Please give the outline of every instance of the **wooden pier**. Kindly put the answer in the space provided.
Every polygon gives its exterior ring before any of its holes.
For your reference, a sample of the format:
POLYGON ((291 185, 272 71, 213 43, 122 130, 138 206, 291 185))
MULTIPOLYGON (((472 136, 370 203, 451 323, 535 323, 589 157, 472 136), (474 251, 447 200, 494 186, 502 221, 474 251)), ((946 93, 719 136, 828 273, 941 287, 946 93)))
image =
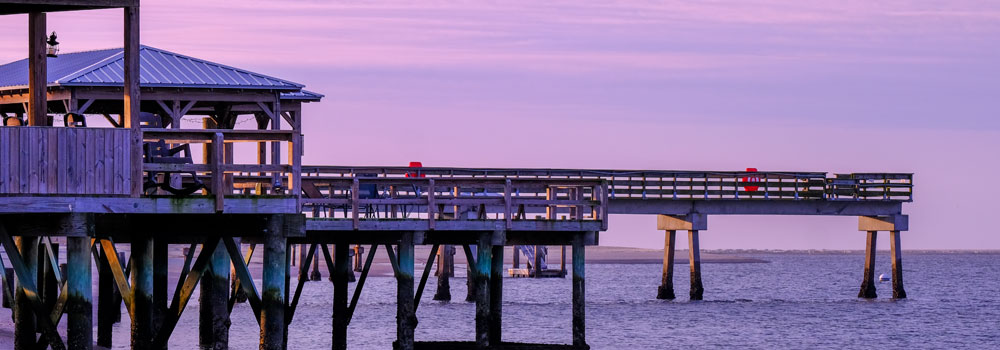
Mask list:
POLYGON ((303 164, 302 105, 322 99, 295 83, 140 45, 138 0, 60 1, 0 1, 0 14, 29 13, 29 59, 0 66, 0 70, 30 73, 26 81, 1 84, 0 110, 6 126, 0 127, 0 246, 14 271, 0 285, 13 304, 15 348, 91 349, 93 345, 111 346, 111 327, 123 302, 131 322, 132 349, 164 349, 195 288, 201 290, 199 343, 204 348, 228 348, 228 319, 234 303, 245 297, 260 327, 260 349, 284 349, 309 269, 324 260, 333 284, 332 349, 345 349, 350 325, 377 250, 387 251, 397 284, 397 348, 472 348, 515 349, 554 348, 550 345, 505 343, 501 313, 505 246, 568 246, 573 266, 560 268, 572 277, 572 342, 561 348, 588 349, 585 328, 585 251, 608 227, 610 214, 658 215, 657 229, 666 232, 662 283, 654 297, 671 300, 675 232, 689 232, 693 301, 712 291, 701 283, 698 235, 707 230, 709 215, 831 215, 859 217, 859 230, 868 233, 868 252, 860 297, 875 298, 872 268, 877 231, 891 232, 894 298, 904 298, 899 232, 909 228, 901 204, 912 201, 911 174, 792 172, 735 172, 547 169, 500 169, 307 166, 303 164), (85 59, 73 53, 47 59, 44 50, 45 12, 121 7, 125 16, 124 48, 106 51, 108 65, 85 65, 116 80, 99 80, 84 73, 48 80, 46 66, 85 59), (438 263, 437 300, 450 300, 453 254, 464 254, 469 262, 470 300, 476 302, 475 329, 468 342, 418 342, 414 337, 416 314, 436 259, 438 263), (254 84, 201 76, 196 80, 144 75, 140 85, 139 58, 145 64, 197 65, 193 71, 216 71, 254 84), (170 244, 188 248, 178 281, 168 281, 166 253, 170 244), (301 246, 297 286, 290 285, 292 247, 301 246), (431 245, 430 257, 420 270, 415 266, 415 245, 431 245), (264 265, 258 287, 247 265, 254 258, 264 265), (347 294, 352 265, 360 272, 353 295, 347 294), (111 127, 87 127, 86 119, 101 116, 111 127), (66 243, 66 259, 57 257, 52 238, 66 243), (238 129, 237 119, 250 115, 253 129, 238 129), (68 333, 64 340, 55 329, 65 316, 68 333), (201 118, 199 128, 183 127, 184 118, 201 118), (237 143, 254 144, 253 152, 238 153, 237 143), (97 306, 96 339, 92 339, 93 307, 97 306), (96 305, 90 285, 99 284, 96 305), (63 118, 63 126, 56 125, 50 115, 63 118), (117 250, 129 244, 130 257, 117 250))

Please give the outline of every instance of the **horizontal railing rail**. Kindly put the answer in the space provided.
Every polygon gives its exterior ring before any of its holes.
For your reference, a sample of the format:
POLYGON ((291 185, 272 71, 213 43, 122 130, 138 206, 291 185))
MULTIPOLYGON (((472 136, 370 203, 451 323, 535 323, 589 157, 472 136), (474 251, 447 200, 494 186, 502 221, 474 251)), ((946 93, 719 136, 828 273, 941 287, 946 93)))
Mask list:
MULTIPOLYGON (((408 219, 427 219, 429 229, 434 229, 435 222, 441 220, 503 220, 509 230, 515 221, 528 220, 556 220, 601 221, 606 226, 608 198, 608 186, 604 180, 554 179, 418 178, 341 177, 304 182, 303 210, 318 218, 334 218, 351 219, 356 230, 362 220, 408 219), (529 218, 528 213, 545 212, 544 217, 529 218)), ((254 180, 245 176, 237 176, 237 182, 254 180)))
POLYGON ((823 172, 766 171, 759 172, 743 171, 694 171, 638 170, 562 169, 465 168, 344 166, 303 166, 303 180, 307 182, 333 178, 361 176, 387 178, 414 177, 443 178, 501 178, 524 179, 600 179, 608 182, 610 199, 716 199, 807 200, 875 200, 912 201, 912 174, 896 173, 858 173, 830 178, 823 172))
POLYGON ((164 142, 172 145, 183 144, 204 144, 205 161, 192 160, 187 163, 145 161, 143 165, 144 176, 151 174, 171 174, 172 179, 156 179, 152 181, 174 181, 182 186, 198 177, 211 179, 203 191, 215 197, 217 211, 223 211, 225 196, 234 194, 237 189, 242 194, 300 196, 301 191, 300 170, 300 153, 295 152, 297 143, 301 143, 301 137, 297 132, 289 130, 241 130, 219 129, 159 129, 143 128, 143 142, 164 142), (241 142, 252 142, 261 145, 254 157, 259 162, 255 164, 234 164, 235 160, 241 158, 233 155, 235 149, 228 145, 241 142), (265 143, 286 143, 289 154, 285 163, 280 162, 280 157, 272 156, 269 160, 264 157, 265 143), (237 185, 234 181, 234 176, 253 174, 251 182, 245 178, 237 185), (249 189, 256 193, 246 193, 249 189))

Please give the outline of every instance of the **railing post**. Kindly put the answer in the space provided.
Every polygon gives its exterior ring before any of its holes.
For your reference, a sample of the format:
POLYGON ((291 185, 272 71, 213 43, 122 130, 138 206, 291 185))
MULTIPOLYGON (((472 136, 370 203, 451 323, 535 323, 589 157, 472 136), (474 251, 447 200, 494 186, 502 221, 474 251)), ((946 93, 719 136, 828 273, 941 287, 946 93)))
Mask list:
POLYGON ((359 228, 359 191, 360 187, 359 182, 359 178, 355 177, 352 182, 351 195, 351 207, 352 213, 353 229, 358 230, 359 228))
POLYGON ((428 216, 428 228, 432 230, 435 228, 435 205, 434 201, 435 191, 435 183, 434 179, 429 179, 428 198, 427 197, 428 205, 428 210, 427 208, 428 216))
POLYGON ((212 158, 212 189, 215 199, 215 211, 220 214, 224 209, 224 195, 225 191, 224 186, 224 172, 223 168, 224 158, 224 140, 222 132, 217 132, 213 135, 212 144, 213 155, 212 158))
POLYGON ((505 226, 507 230, 512 229, 512 206, 511 197, 512 185, 511 181, 508 177, 506 180, 505 178, 504 203, 504 210, 505 226))

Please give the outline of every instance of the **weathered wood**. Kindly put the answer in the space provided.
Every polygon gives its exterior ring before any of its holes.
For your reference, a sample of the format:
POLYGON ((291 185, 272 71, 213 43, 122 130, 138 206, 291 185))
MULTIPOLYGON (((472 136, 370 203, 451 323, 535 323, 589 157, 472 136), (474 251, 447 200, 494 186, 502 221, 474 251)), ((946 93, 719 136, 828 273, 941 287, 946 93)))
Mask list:
POLYGON ((452 277, 454 268, 454 257, 455 249, 453 245, 443 245, 438 252, 437 261, 438 259, 437 272, 437 288, 432 300, 445 301, 451 301, 450 284, 450 277, 452 277))
POLYGON ((893 299, 903 299, 907 298, 903 283, 903 269, 901 255, 900 231, 896 230, 890 232, 890 247, 892 275, 893 295, 893 299))
POLYGON ((673 277, 673 267, 675 248, 675 242, 676 230, 667 230, 665 234, 663 265, 663 269, 661 283, 658 290, 657 299, 673 300, 675 297, 672 281, 673 277))
MULTIPOLYGON (((14 349, 35 349, 36 317, 35 313, 32 309, 28 294, 33 292, 34 280, 37 275, 38 237, 16 237, 16 244, 25 263, 23 273, 17 273, 17 282, 13 309, 14 329, 14 349)), ((4 249, 11 249, 5 245, 4 249)), ((15 264, 15 272, 18 269, 15 264)))
POLYGON ((476 315, 475 319, 476 327, 476 345, 484 348, 490 346, 490 321, 491 317, 490 312, 490 276, 492 256, 492 246, 491 233, 485 232, 479 234, 477 246, 477 256, 474 267, 469 271, 473 275, 476 286, 476 315))
POLYGON ((417 288, 414 304, 414 312, 418 309, 423 292, 432 267, 435 259, 433 258, 437 255, 440 245, 434 244, 431 249, 427 258, 423 272, 417 288))
POLYGON ((284 314, 286 293, 285 283, 286 271, 286 238, 282 229, 283 215, 272 215, 268 222, 268 229, 263 257, 264 261, 262 278, 260 322, 261 329, 260 350, 278 350, 284 348, 285 318, 284 314))
MULTIPOLYGON (((119 144, 118 136, 129 134, 127 130, 101 128, 4 128, 0 127, 0 146, 0 158, 5 159, 9 167, 3 167, 0 193, 50 194, 88 194, 127 195, 120 184, 116 188, 113 180, 108 180, 105 168, 114 164, 128 161, 126 156, 117 154, 116 150, 130 146, 119 144), (108 137, 116 141, 109 144, 105 142, 108 137)), ((119 179, 125 184, 132 179, 126 175, 119 179)))
POLYGON ((414 347, 414 331, 417 321, 415 313, 414 300, 414 267, 415 259, 414 255, 413 232, 403 232, 398 243, 398 268, 396 273, 397 291, 397 339, 395 343, 395 348, 402 350, 412 350, 414 347))
POLYGON ((29 74, 29 80, 28 122, 28 126, 47 126, 47 102, 46 97, 47 75, 46 38, 46 12, 30 12, 28 16, 28 26, 29 48, 28 52, 29 74))
POLYGON ((502 343, 502 303, 504 246, 495 244, 492 248, 492 254, 490 262, 490 272, 489 291, 490 307, 488 324, 489 336, 489 342, 491 346, 496 346, 502 343))
POLYGON ((877 297, 876 286, 874 279, 875 271, 875 265, 877 238, 877 231, 867 231, 867 237, 865 255, 865 260, 863 280, 861 286, 858 296, 860 298, 872 299, 877 297))
POLYGON ((113 325, 120 317, 121 300, 117 297, 115 280, 108 262, 103 252, 95 246, 93 250, 99 256, 94 260, 97 260, 98 272, 98 300, 97 340, 97 345, 108 348, 112 348, 112 329, 113 325))
MULTIPOLYGON (((261 299, 249 271, 247 266, 253 254, 255 245, 251 244, 245 259, 240 251, 240 247, 237 245, 232 237, 224 237, 223 241, 229 254, 231 263, 235 270, 238 281, 237 285, 244 293, 254 313, 258 325, 262 325, 261 312, 261 299)), ((236 298, 231 298, 228 305, 230 314, 236 298)))
POLYGON ((699 230, 689 230, 689 261, 691 277, 690 280, 691 285, 690 294, 690 300, 702 300, 704 291, 701 277, 700 260, 699 230))
POLYGON ((132 146, 128 148, 123 158, 129 160, 127 170, 122 172, 129 174, 128 179, 130 179, 128 190, 132 197, 138 197, 142 191, 142 182, 135 180, 142 178, 141 141, 141 132, 139 128, 140 101, 141 99, 139 86, 140 78, 140 17, 139 6, 124 7, 124 66, 123 79, 124 83, 123 110, 123 127, 133 131, 129 136, 129 142, 132 146))
POLYGON ((572 329, 573 346, 587 348, 585 333, 586 325, 585 319, 586 307, 585 298, 586 294, 585 289, 585 255, 584 234, 578 234, 574 239, 572 243, 572 329))
MULTIPOLYGON (((378 247, 378 245, 371 245, 369 252, 364 264, 353 295, 350 301, 350 304, 347 311, 348 315, 347 322, 350 323, 364 286, 373 260, 378 247)), ((330 271, 334 271, 337 269, 335 268, 330 271)))
POLYGON ((160 330, 153 340, 153 345, 157 348, 165 348, 168 340, 181 315, 185 309, 196 286, 209 267, 210 261, 218 250, 212 247, 219 247, 219 238, 213 237, 207 239, 202 246, 202 250, 188 274, 184 276, 174 293, 169 309, 165 313, 164 322, 160 330))
POLYGON ((467 284, 467 295, 465 301, 468 302, 475 302, 477 294, 476 291, 478 284, 476 280, 476 267, 477 269, 475 253, 471 250, 476 248, 468 244, 464 244, 463 249, 466 259, 466 264, 467 276, 466 280, 467 284))
POLYGON ((229 296, 229 285, 230 259, 223 242, 219 241, 216 245, 200 282, 199 311, 199 343, 200 349, 216 350, 229 349, 229 328, 230 323, 228 306, 229 296))
POLYGON ((67 237, 67 304, 66 308, 67 318, 67 341, 69 349, 91 349, 93 345, 93 337, 91 267, 91 259, 92 241, 88 233, 84 232, 84 236, 74 237, 67 237))
POLYGON ((131 281, 132 290, 131 327, 131 343, 132 349, 151 349, 155 325, 153 321, 153 269, 154 241, 152 237, 145 237, 139 235, 132 237, 131 248, 132 256, 131 260, 132 264, 131 281))
MULTIPOLYGON (((348 308, 348 274, 350 274, 349 253, 349 245, 342 243, 334 245, 334 270, 330 272, 333 279, 334 287, 333 304, 332 349, 337 350, 342 350, 347 349, 347 330, 353 310, 348 308)), ((355 289, 361 289, 360 285, 355 289)), ((376 247, 372 247, 373 252, 376 247)), ((357 305, 352 303, 352 306, 357 305)))

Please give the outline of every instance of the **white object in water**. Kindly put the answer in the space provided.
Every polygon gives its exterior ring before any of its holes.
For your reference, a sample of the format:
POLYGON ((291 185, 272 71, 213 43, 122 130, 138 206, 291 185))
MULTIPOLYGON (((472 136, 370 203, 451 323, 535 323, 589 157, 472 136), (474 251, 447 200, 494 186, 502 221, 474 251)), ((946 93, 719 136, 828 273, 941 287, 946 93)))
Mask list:
POLYGON ((880 274, 879 279, 879 281, 890 281, 890 276, 888 276, 885 274, 880 274))

